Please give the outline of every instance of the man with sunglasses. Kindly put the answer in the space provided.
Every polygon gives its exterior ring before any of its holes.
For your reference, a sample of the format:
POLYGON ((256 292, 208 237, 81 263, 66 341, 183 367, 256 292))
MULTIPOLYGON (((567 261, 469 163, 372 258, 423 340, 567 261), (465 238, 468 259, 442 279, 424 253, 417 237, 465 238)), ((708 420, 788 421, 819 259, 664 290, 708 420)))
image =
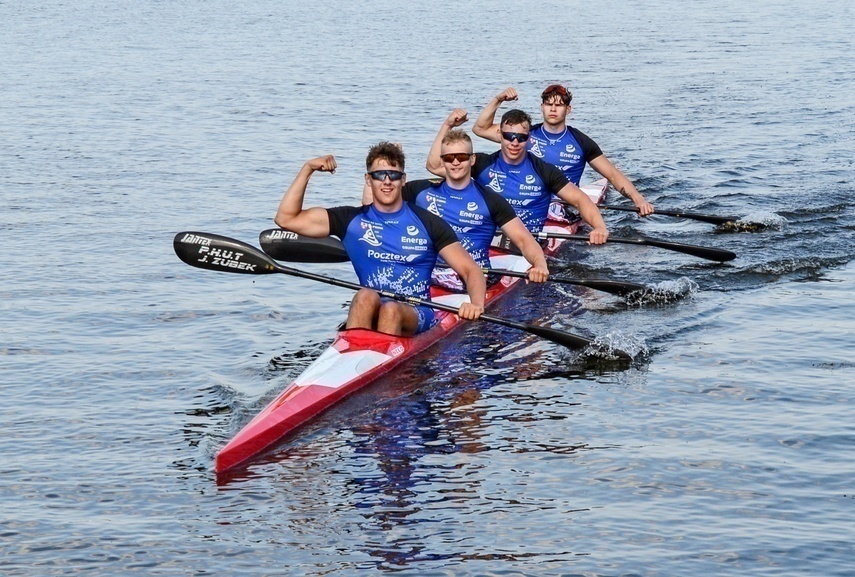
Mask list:
MULTIPOLYGON (((497 193, 478 184, 472 179, 471 170, 475 161, 471 138, 462 130, 454 129, 446 132, 433 143, 445 168, 445 180, 426 180, 408 181, 403 190, 403 200, 434 213, 450 224, 466 250, 482 268, 490 268, 489 248, 498 227, 517 246, 531 266, 528 272, 528 280, 535 282, 545 282, 549 274, 542 248, 527 229, 508 202, 497 193)), ((432 277, 433 283, 451 290, 461 290, 463 286, 458 276, 448 269, 436 268, 432 277)), ((487 283, 497 282, 501 277, 490 276, 487 283)))
MULTIPOLYGON (((498 193, 508 201, 531 234, 539 233, 546 222, 552 195, 556 195, 576 208, 584 221, 592 227, 588 240, 592 244, 601 244, 607 242, 608 234, 605 224, 596 206, 582 190, 568 180, 558 168, 543 161, 527 151, 526 146, 530 134, 531 118, 522 110, 510 110, 501 118, 501 149, 493 154, 476 153, 471 173, 477 183, 498 193)), ((448 131, 461 125, 469 119, 465 110, 455 109, 441 126, 435 141, 440 141, 448 131)), ((430 151, 426 167, 432 173, 442 177, 447 177, 447 170, 440 157, 440 148, 434 144, 430 151)))
MULTIPOLYGON (((654 207, 637 190, 629 179, 611 163, 592 139, 574 127, 567 125, 566 120, 571 110, 572 93, 560 84, 552 84, 541 93, 543 122, 532 126, 527 148, 535 156, 560 168, 571 182, 578 186, 586 163, 608 180, 615 189, 634 203, 642 217, 654 213, 654 207)), ((493 123, 495 115, 502 102, 518 100, 518 93, 511 87, 492 98, 476 120, 472 131, 479 136, 498 143, 501 139, 501 126, 493 123)))
POLYGON ((305 236, 320 238, 333 235, 341 239, 363 288, 352 299, 346 328, 365 328, 396 335, 410 336, 427 330, 437 323, 433 310, 425 306, 414 306, 382 297, 374 289, 387 290, 429 300, 430 276, 439 256, 465 281, 469 301, 459 305, 458 316, 475 321, 483 311, 485 300, 485 279, 481 269, 461 245, 452 229, 440 218, 423 209, 406 204, 402 199, 402 189, 405 184, 404 155, 400 147, 388 142, 381 142, 370 149, 366 161, 366 184, 371 187, 374 203, 362 207, 303 208, 303 200, 310 176, 316 171, 334 173, 337 163, 332 155, 309 160, 302 168, 282 198, 274 221, 278 226, 305 236))

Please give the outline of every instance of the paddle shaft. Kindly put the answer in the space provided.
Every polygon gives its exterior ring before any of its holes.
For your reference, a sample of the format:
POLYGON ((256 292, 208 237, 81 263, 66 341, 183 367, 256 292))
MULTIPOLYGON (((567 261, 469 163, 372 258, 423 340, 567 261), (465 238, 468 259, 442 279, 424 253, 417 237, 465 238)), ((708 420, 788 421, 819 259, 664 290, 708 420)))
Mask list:
MULTIPOLYGON (((174 237, 173 246, 177 255, 185 263, 198 268, 244 274, 266 274, 279 273, 320 282, 357 291, 367 287, 354 283, 281 265, 266 254, 252 246, 241 241, 214 234, 197 232, 181 232, 174 237)), ((488 322, 531 333, 546 339, 571 348, 586 348, 594 342, 574 334, 545 327, 517 322, 483 313, 478 319, 488 322)), ((420 305, 456 314, 458 310, 456 307, 412 296, 404 295, 384 290, 372 289, 382 296, 414 306, 420 305)), ((614 354, 623 358, 632 358, 626 353, 615 349, 614 354)))
MULTIPOLYGON (((736 222, 738 217, 712 215, 681 211, 672 211, 655 209, 653 215, 661 215, 681 218, 685 218, 719 225, 736 222)), ((639 213, 638 207, 633 207, 614 205, 599 205, 599 209, 604 209, 639 213)))
MULTIPOLYGON (((349 258, 342 242, 332 237, 318 238, 305 237, 292 232, 279 229, 268 229, 259 234, 259 238, 262 249, 270 256, 276 259, 292 262, 348 262, 349 258)), ((619 281, 588 279, 578 279, 549 276, 548 281, 587 287, 609 293, 623 296, 629 293, 647 289, 644 285, 619 281)), ((528 273, 502 269, 483 268, 484 273, 521 278, 528 278, 528 273)))
MULTIPOLYGON (((651 246, 683 253, 709 260, 722 262, 736 259, 736 254, 730 251, 707 247, 672 242, 646 238, 617 238, 609 236, 606 243, 619 243, 651 246)), ((581 241, 587 242, 590 238, 586 235, 542 231, 534 235, 537 239, 544 240, 551 238, 581 241)))

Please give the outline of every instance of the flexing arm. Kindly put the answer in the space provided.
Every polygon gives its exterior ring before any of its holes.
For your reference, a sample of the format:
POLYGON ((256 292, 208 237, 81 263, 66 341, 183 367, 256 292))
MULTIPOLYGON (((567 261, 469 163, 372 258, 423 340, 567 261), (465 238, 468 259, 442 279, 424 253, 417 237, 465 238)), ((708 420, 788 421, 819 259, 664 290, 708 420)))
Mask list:
POLYGON ((542 248, 525 226, 518 216, 501 227, 503 232, 522 253, 531 266, 528 272, 528 277, 531 282, 545 282, 549 276, 549 272, 542 248))
POLYGON ((366 180, 363 187, 362 201, 361 202, 364 207, 368 205, 373 204, 373 192, 370 186, 366 180))
POLYGON ((654 212, 654 208, 637 190, 628 178, 607 159, 604 154, 592 159, 589 163, 595 170, 607 179, 618 192, 633 202, 639 210, 640 216, 648 216, 654 212))
POLYGON ((430 149, 426 165, 426 169, 433 174, 443 178, 446 176, 445 169, 440 157, 442 141, 448 131, 459 126, 468 121, 468 113, 463 109, 458 108, 452 111, 440 128, 430 149))
POLYGON ((326 209, 317 207, 306 209, 302 207, 305 193, 309 179, 314 171, 335 173, 336 165, 335 159, 331 154, 323 157, 313 159, 305 163, 281 200, 274 222, 282 228, 307 236, 321 238, 329 235, 329 219, 326 209))
POLYGON ((469 301, 461 304, 458 311, 458 316, 470 320, 476 320, 484 310, 486 295, 486 283, 483 271, 458 241, 443 248, 438 254, 448 263, 466 285, 469 301))
POLYGON ((584 192, 572 183, 568 183, 556 193, 558 196, 575 207, 585 222, 593 228, 589 236, 589 242, 592 244, 602 244, 606 242, 609 234, 603 219, 597 207, 584 192))
POLYGON ((503 102, 517 100, 518 96, 514 88, 510 87, 491 99, 479 115, 473 127, 473 133, 481 137, 494 142, 501 142, 501 134, 500 125, 494 123, 495 115, 499 107, 503 102))

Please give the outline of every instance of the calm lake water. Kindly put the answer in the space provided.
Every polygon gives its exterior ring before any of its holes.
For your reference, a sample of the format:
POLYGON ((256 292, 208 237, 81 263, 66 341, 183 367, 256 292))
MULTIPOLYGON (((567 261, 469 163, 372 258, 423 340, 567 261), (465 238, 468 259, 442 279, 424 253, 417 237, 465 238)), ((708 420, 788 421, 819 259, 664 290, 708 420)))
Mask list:
MULTIPOLYGON (((855 337, 855 220, 852 216, 855 85, 851 3, 750 2, 466 3, 444 6, 384 2, 57 1, 0 3, 0 176, 3 253, 0 335, 0 455, 0 573, 7 575, 319 575, 392 572, 409 575, 855 575, 855 367, 851 352, 855 337), (473 119, 491 96, 512 85, 522 94, 518 105, 536 115, 542 88, 553 81, 569 84, 574 92, 572 123, 591 136, 658 208, 737 215, 768 226, 756 232, 722 230, 694 221, 607 213, 613 236, 647 236, 732 250, 740 257, 724 266, 656 248, 621 245, 571 247, 551 263, 553 273, 644 282, 680 298, 631 303, 590 291, 527 286, 495 313, 562 328, 640 350, 629 368, 590 365, 576 353, 508 330, 475 324, 355 397, 228 482, 216 482, 212 458, 228 439, 330 343, 351 293, 283 275, 243 277, 193 269, 177 260, 170 242, 178 230, 204 230, 254 242, 271 221, 283 190, 308 158, 334 152, 340 170, 312 178, 308 202, 325 206, 359 202, 365 152, 380 139, 403 143, 411 178, 419 178, 433 135, 452 107, 466 107, 473 119)), ((352 280, 348 265, 306 265, 308 269, 352 280)), ((493 151, 495 146, 476 138, 476 150, 493 151)))

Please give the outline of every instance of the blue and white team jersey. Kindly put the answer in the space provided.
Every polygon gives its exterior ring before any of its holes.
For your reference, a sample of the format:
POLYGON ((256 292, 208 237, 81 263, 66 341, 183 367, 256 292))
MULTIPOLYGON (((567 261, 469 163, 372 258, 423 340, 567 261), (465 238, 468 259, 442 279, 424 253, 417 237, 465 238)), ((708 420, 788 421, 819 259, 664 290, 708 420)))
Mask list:
POLYGON ((566 127, 562 133, 556 134, 546 131, 542 123, 532 126, 527 148, 532 155, 550 164, 557 166, 567 177, 572 182, 578 186, 585 167, 586 163, 602 155, 602 151, 594 141, 582 132, 572 127, 566 127))
POLYGON ((465 188, 458 190, 450 187, 446 181, 418 180, 406 183, 403 192, 403 199, 440 217, 451 226, 463 246, 481 268, 490 268, 489 247, 498 227, 503 226, 515 218, 516 214, 508 202, 496 193, 483 188, 473 180, 465 188))
POLYGON ((547 218, 551 197, 568 184, 568 179, 559 169, 527 153, 520 164, 512 165, 505 162, 501 156, 501 151, 492 154, 476 153, 476 160, 472 172, 477 183, 499 194, 506 199, 529 231, 535 234, 541 231, 547 218))
POLYGON ((380 290, 387 290, 428 300, 431 273, 436 263, 439 251, 457 241, 454 231, 439 218, 420 208, 405 204, 398 212, 386 213, 376 210, 373 205, 358 207, 339 207, 327 209, 330 223, 330 233, 341 238, 361 285, 380 290))

